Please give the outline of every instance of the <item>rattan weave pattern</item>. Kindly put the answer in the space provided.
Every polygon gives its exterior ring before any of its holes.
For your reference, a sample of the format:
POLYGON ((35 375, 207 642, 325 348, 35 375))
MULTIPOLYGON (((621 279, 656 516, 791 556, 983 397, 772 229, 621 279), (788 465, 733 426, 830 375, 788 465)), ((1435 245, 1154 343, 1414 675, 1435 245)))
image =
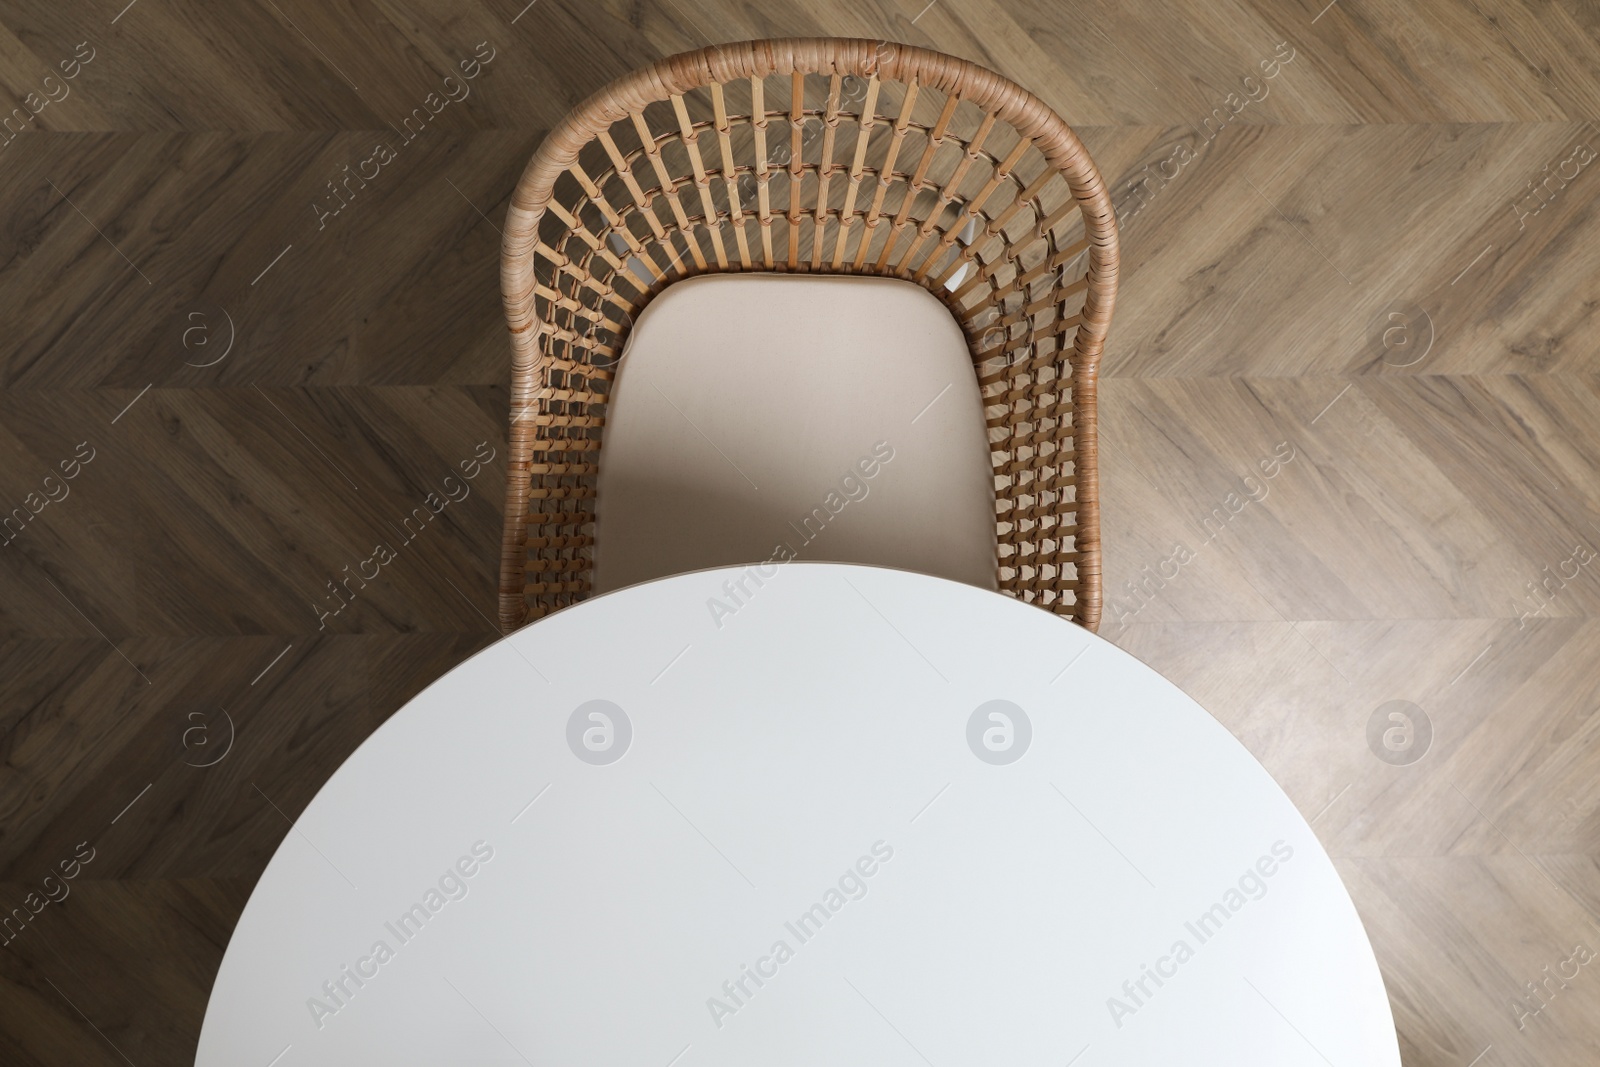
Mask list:
POLYGON ((1118 258, 1115 218, 1104 184, 1077 136, 1043 101, 991 71, 943 54, 899 44, 849 39, 781 39, 721 45, 664 59, 610 84, 571 112, 543 143, 516 185, 504 232, 502 285, 513 342, 512 420, 499 605, 504 631, 584 598, 590 589, 598 465, 609 390, 629 327, 646 303, 677 279, 721 270, 888 275, 919 283, 945 302, 966 333, 985 404, 996 482, 999 588, 1095 628, 1101 611, 1096 422, 1096 370, 1114 304, 1118 258))

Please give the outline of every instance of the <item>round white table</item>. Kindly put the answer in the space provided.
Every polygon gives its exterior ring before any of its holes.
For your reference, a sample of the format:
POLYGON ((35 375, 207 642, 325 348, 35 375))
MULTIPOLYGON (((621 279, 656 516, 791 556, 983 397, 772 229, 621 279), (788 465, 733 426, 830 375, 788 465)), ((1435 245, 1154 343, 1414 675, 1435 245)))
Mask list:
POLYGON ((889 569, 801 563, 691 573, 596 598, 524 629, 463 663, 411 701, 353 754, 306 808, 264 872, 233 935, 209 1002, 196 1060, 203 1067, 331 1065, 904 1065, 908 1067, 1223 1064, 1233 1067, 1398 1067, 1398 1047, 1381 975, 1351 900, 1306 822, 1247 750, 1194 702, 1130 655, 1060 618, 992 592, 889 569))

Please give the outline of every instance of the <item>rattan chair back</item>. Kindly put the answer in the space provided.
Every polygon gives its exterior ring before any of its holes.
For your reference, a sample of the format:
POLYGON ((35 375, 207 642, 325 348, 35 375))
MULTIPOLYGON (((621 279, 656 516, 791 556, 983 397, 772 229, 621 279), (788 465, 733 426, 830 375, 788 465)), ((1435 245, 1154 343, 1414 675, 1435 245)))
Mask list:
POLYGON ((512 419, 499 606, 505 631, 586 597, 593 559, 596 482, 609 390, 630 325, 645 305, 675 280, 712 272, 751 271, 882 275, 919 283, 946 303, 966 334, 985 405, 996 483, 999 588, 1095 629, 1102 611, 1096 425, 1096 372, 1114 301, 1119 257, 1114 212, 1101 178, 1073 130, 1037 97, 991 71, 947 55, 899 44, 851 39, 780 39, 721 45, 664 59, 608 85, 571 112, 542 144, 517 184, 506 222, 501 281, 513 340, 512 419))

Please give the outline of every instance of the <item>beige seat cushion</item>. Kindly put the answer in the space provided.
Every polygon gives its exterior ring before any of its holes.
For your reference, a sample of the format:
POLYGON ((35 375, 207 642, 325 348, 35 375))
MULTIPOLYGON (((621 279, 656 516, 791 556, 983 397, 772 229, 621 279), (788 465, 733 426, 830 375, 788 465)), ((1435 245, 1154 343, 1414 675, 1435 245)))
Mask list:
POLYGON ((594 573, 596 593, 695 569, 789 558, 884 565, 990 588, 997 586, 994 482, 979 390, 962 332, 949 310, 919 285, 893 278, 720 273, 676 282, 647 307, 634 326, 614 384, 600 455, 594 573))

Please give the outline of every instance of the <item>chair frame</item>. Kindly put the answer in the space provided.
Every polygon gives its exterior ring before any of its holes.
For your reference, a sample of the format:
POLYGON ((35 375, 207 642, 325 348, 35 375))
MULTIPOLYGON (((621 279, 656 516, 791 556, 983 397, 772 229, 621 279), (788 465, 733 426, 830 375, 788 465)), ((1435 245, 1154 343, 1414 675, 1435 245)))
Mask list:
POLYGON ((1104 183, 1074 131, 1041 100, 997 74, 959 58, 893 42, 822 38, 767 40, 720 45, 669 57, 611 83, 571 111, 543 142, 516 185, 503 233, 502 290, 513 343, 512 415, 499 602, 504 632, 589 595, 598 466, 607 400, 629 327, 644 306, 675 280, 706 273, 740 271, 878 275, 913 280, 941 299, 962 326, 981 387, 996 479, 998 588, 1095 630, 1102 611, 1096 401, 1098 363, 1114 305, 1118 263, 1117 220, 1104 183), (767 106, 769 78, 789 81, 788 109, 767 106), (730 89, 748 93, 748 107, 729 111, 730 89), (875 114, 880 98, 899 105, 875 114))

